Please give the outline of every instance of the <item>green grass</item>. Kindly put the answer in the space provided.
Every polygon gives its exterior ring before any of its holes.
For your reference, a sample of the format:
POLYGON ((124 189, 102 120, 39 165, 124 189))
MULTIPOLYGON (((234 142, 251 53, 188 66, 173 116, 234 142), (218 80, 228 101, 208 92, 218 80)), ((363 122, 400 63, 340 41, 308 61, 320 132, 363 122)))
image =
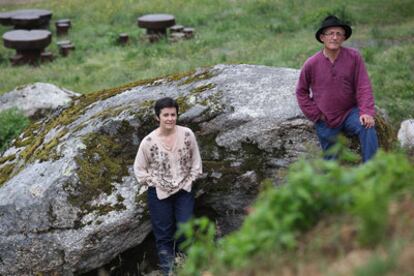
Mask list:
POLYGON ((21 111, 15 108, 11 108, 13 109, 8 109, 0 112, 0 154, 7 148, 9 142, 13 139, 17 137, 21 132, 21 131, 29 125, 29 121, 21 111))
MULTIPOLYGON (((54 62, 34 68, 29 66, 12 67, 7 59, 14 54, 14 50, 0 47, 0 93, 7 92, 18 86, 39 81, 52 83, 80 93, 87 93, 117 86, 137 80, 156 77, 220 63, 244 63, 295 68, 299 69, 308 56, 322 47, 313 37, 319 21, 329 13, 334 13, 351 22, 354 28, 354 34, 350 41, 361 45, 360 49, 367 60, 367 66, 372 79, 378 104, 387 109, 394 123, 413 114, 413 81, 414 2, 410 0, 349 1, 295 0, 245 0, 241 1, 195 0, 154 1, 110 0, 91 1, 71 0, 64 1, 44 0, 32 4, 0 5, 1 11, 23 8, 45 8, 54 12, 50 28, 53 32, 53 43, 47 48, 58 57, 54 62), (162 42, 157 44, 148 44, 142 38, 144 31, 137 27, 136 20, 141 15, 155 12, 171 13, 175 15, 177 23, 195 28, 197 33, 194 39, 177 43, 162 42), (70 17, 73 25, 67 37, 58 39, 71 39, 77 48, 68 58, 59 58, 53 20, 70 17), (129 33, 130 45, 124 47, 116 45, 115 40, 120 32, 129 33)), ((0 33, 10 29, 0 25, 0 33)))

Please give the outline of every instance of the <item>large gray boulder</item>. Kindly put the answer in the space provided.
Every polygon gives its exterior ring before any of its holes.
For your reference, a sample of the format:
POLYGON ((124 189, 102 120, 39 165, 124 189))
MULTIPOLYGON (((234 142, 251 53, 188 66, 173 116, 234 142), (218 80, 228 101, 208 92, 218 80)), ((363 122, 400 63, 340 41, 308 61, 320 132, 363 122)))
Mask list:
POLYGON ((17 108, 23 112, 26 116, 31 117, 35 116, 38 117, 43 117, 48 112, 62 106, 68 106, 74 98, 80 96, 80 94, 58 87, 52 84, 40 82, 17 88, 0 96, 0 112, 12 108, 17 108))
POLYGON ((264 178, 278 179, 282 170, 301 155, 306 153, 316 145, 316 138, 310 122, 304 118, 296 103, 294 91, 299 71, 291 69, 248 65, 218 65, 211 68, 198 70, 193 73, 133 84, 116 90, 107 90, 77 98, 70 107, 55 111, 55 116, 36 123, 26 130, 2 156, 0 162, 0 275, 28 275, 38 273, 53 273, 70 275, 74 272, 83 272, 99 267, 127 249, 139 245, 151 230, 144 191, 134 178, 132 164, 141 139, 156 126, 152 110, 153 102, 160 97, 169 96, 177 99, 181 109, 180 124, 191 127, 195 132, 200 145, 205 173, 195 185, 198 197, 197 212, 207 214, 215 218, 221 233, 227 233, 242 222, 244 208, 253 201, 264 178))

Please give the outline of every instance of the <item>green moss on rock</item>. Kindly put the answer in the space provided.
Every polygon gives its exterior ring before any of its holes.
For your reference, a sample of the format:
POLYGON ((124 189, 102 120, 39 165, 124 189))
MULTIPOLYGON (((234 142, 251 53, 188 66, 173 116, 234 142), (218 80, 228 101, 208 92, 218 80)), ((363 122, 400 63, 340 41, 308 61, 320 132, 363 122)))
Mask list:
POLYGON ((264 173, 266 169, 266 153, 262 150, 260 150, 256 144, 252 143, 242 143, 242 149, 240 152, 243 159, 243 164, 242 162, 241 169, 244 171, 255 171, 259 179, 258 178, 259 183, 263 178, 264 180, 264 173))
POLYGON ((155 102, 154 100, 147 100, 143 102, 142 102, 139 108, 135 114, 135 117, 140 123, 139 131, 140 139, 142 139, 153 130, 157 128, 158 124, 155 118, 155 115, 153 109, 155 102))
POLYGON ((0 165, 6 162, 15 160, 16 156, 14 155, 10 155, 2 157, 0 159, 0 165))
POLYGON ((0 168, 0 186, 4 184, 10 177, 11 176, 15 166, 15 164, 6 164, 0 168))
POLYGON ((140 194, 137 192, 135 196, 135 201, 136 205, 142 208, 143 208, 143 213, 141 214, 141 218, 144 222, 145 221, 150 219, 149 210, 148 208, 144 208, 146 205, 147 207, 147 193, 145 192, 141 194, 140 194))
POLYGON ((126 206, 122 203, 119 202, 114 205, 108 204, 99 205, 89 209, 89 211, 96 211, 96 214, 99 216, 107 214, 112 211, 119 211, 126 210, 126 206))
POLYGON ((67 134, 68 130, 66 128, 61 130, 48 142, 49 143, 44 144, 36 150, 34 158, 35 158, 41 162, 43 161, 50 160, 56 160, 60 158, 60 156, 57 152, 56 148, 59 143, 61 138, 67 134))
POLYGON ((92 206, 91 201, 98 197, 100 194, 104 193, 108 195, 112 193, 115 183, 121 183, 123 177, 129 175, 128 168, 133 162, 136 152, 136 146, 132 144, 132 136, 135 132, 134 128, 130 126, 128 122, 123 121, 118 127, 116 136, 112 136, 107 133, 102 132, 92 133, 84 138, 85 148, 80 156, 75 159, 79 167, 77 174, 79 178, 79 186, 76 193, 71 195, 69 198, 70 203, 88 212, 96 209, 101 214, 106 211, 117 210, 122 207, 121 202, 122 196, 117 196, 118 204, 112 207, 98 206, 92 206))
MULTIPOLYGON (((223 147, 218 146, 215 141, 217 134, 218 133, 211 133, 209 134, 201 135, 197 135, 197 139, 200 146, 200 153, 202 157, 203 160, 222 160, 224 159, 226 155, 225 148, 223 147)), ((196 126, 189 124, 190 128, 194 130, 192 131, 197 131, 196 126)))
POLYGON ((82 157, 78 157, 76 160, 80 168, 78 172, 80 180, 84 185, 87 195, 91 192, 103 192, 107 194, 111 193, 112 189, 112 182, 120 182, 122 175, 126 175, 126 167, 122 166, 122 163, 116 162, 119 161, 116 155, 120 150, 120 145, 114 142, 110 136, 101 134, 99 135, 91 134, 85 138, 86 150, 83 152, 82 157))
POLYGON ((176 98, 176 101, 179 106, 180 110, 180 113, 183 113, 190 109, 191 105, 188 102, 188 97, 182 96, 180 96, 176 98))
POLYGON ((212 69, 208 68, 196 74, 194 74, 185 79, 182 84, 189 84, 197 81, 209 79, 215 76, 215 74, 210 70, 212 69))
POLYGON ((194 94, 196 95, 207 90, 214 89, 212 88, 216 87, 216 84, 211 83, 207 83, 209 84, 202 85, 195 88, 191 89, 190 94, 194 95, 194 94))
POLYGON ((163 78, 165 78, 168 82, 183 80, 181 79, 187 78, 191 76, 195 73, 195 70, 189 70, 191 71, 177 73, 175 74, 169 75, 163 78))
MULTIPOLYGON (((120 106, 120 107, 108 109, 106 109, 92 116, 89 120, 93 120, 98 118, 103 121, 104 120, 110 118, 114 118, 124 111, 125 111, 125 107, 120 106)), ((78 129, 78 130, 82 128, 83 127, 79 128, 78 129)), ((87 124, 88 123, 84 124, 87 125, 87 124)))
POLYGON ((24 137, 24 138, 16 140, 13 145, 18 148, 20 147, 24 147, 29 145, 33 142, 32 141, 31 137, 24 137))

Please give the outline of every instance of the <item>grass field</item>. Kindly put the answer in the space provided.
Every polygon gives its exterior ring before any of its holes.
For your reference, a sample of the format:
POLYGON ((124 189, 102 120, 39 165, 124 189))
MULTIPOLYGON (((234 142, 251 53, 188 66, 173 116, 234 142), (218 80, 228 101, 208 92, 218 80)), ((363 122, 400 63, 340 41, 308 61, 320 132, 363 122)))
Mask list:
MULTIPOLYGON (((414 69, 414 0, 356 1, 288 0, 176 0, 172 1, 102 0, 94 1, 72 0, 33 1, 19 1, 14 4, 0 4, 1 12, 22 8, 42 8, 54 11, 50 28, 53 33, 53 40, 48 49, 58 57, 54 62, 37 67, 24 66, 12 67, 8 59, 14 54, 14 50, 0 47, 0 93, 4 93, 18 86, 39 81, 52 83, 80 93, 88 93, 142 79, 156 77, 220 63, 243 63, 295 68, 299 69, 307 57, 322 47, 314 38, 314 32, 320 20, 329 13, 333 13, 351 22, 355 32, 346 45, 359 48, 366 60, 369 72, 372 78, 377 104, 387 110, 395 123, 404 118, 414 116, 414 69), (144 31, 136 25, 136 18, 146 13, 174 13, 178 24, 194 27, 197 33, 195 39, 174 43, 166 41, 151 45, 142 39, 144 31), (71 18, 73 26, 67 37, 59 38, 55 35, 54 19, 71 18), (67 58, 59 57, 56 41, 69 38, 76 46, 76 51, 67 58), (130 35, 130 44, 123 47, 116 44, 116 38, 121 31, 130 35)), ((10 27, 0 26, 0 32, 4 33, 10 27)))

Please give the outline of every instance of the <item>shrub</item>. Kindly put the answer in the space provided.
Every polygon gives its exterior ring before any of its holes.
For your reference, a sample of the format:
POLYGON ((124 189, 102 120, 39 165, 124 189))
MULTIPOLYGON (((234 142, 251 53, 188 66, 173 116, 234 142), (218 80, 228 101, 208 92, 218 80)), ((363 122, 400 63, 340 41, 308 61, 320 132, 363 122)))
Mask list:
MULTIPOLYGON (((358 224, 358 236, 361 246, 372 246, 381 241, 385 236, 388 220, 387 213, 389 202, 399 196, 403 192, 412 192, 413 185, 414 169, 407 159, 403 154, 379 152, 373 160, 359 166, 346 166, 337 161, 313 160, 301 160, 291 166, 285 185, 275 188, 268 179, 265 184, 267 188, 260 194, 254 206, 254 212, 248 216, 240 230, 218 241, 212 251, 211 246, 211 240, 205 235, 199 240, 195 242, 197 248, 202 248, 203 241, 208 241, 205 246, 210 249, 201 254, 194 255, 190 248, 189 255, 183 269, 185 275, 192 274, 185 272, 209 270, 216 273, 220 269, 231 269, 243 267, 249 263, 253 256, 267 252, 285 252, 296 248, 300 234, 317 224, 319 220, 327 215, 347 213, 355 217, 358 224)), ((191 239, 195 237, 194 233, 190 235, 191 239)))

